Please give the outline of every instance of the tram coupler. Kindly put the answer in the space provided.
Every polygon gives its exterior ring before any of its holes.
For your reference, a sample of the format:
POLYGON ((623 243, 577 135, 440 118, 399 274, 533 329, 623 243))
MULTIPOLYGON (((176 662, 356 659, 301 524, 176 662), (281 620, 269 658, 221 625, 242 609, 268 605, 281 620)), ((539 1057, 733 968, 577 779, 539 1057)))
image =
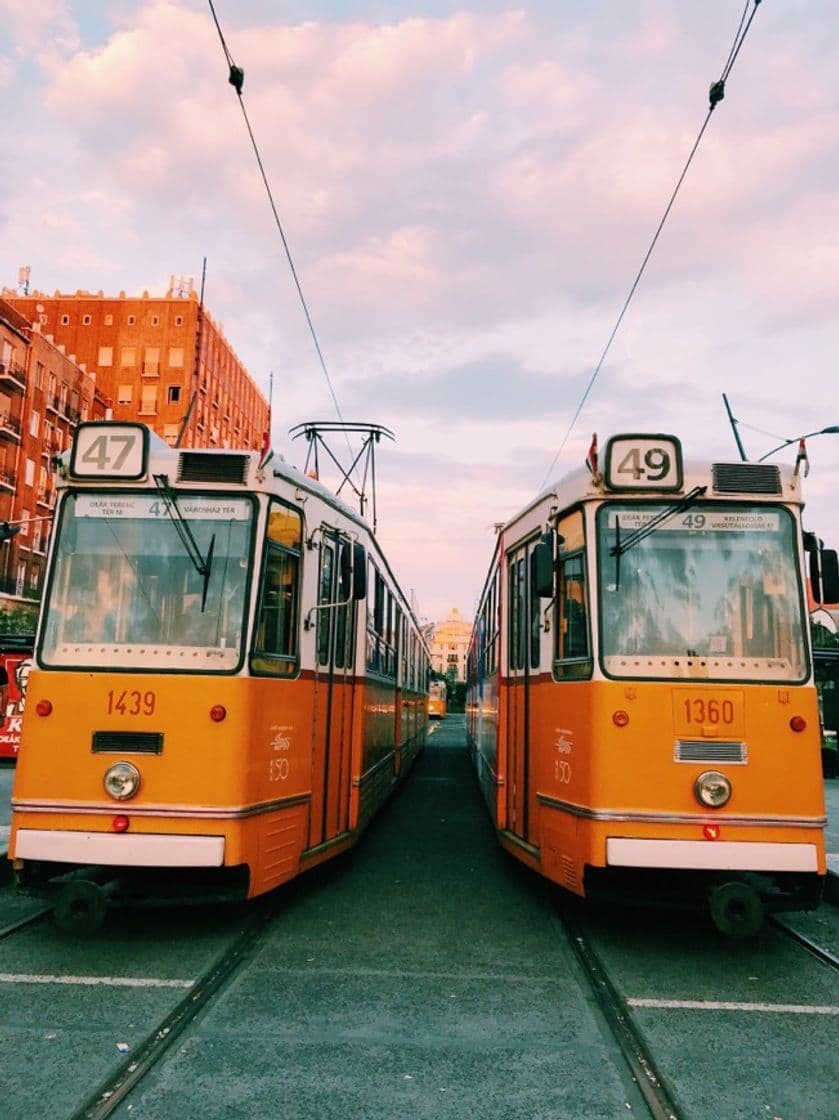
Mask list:
POLYGON ((712 921, 718 930, 725 935, 737 939, 746 939, 757 934, 764 922, 764 903, 758 891, 749 883, 739 879, 733 879, 716 885, 710 890, 708 898, 712 921))
POLYGON ((60 890, 55 899, 53 913, 57 926, 65 933, 77 936, 86 936, 92 934, 102 926, 106 915, 109 899, 120 887, 119 879, 109 878, 106 869, 91 869, 69 880, 60 890))

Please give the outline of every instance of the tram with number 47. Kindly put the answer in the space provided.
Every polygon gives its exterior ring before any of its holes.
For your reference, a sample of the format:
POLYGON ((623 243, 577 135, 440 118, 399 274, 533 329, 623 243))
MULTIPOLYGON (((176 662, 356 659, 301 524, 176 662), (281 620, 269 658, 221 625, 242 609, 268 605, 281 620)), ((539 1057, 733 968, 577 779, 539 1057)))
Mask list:
POLYGON ((578 896, 708 909, 717 928, 733 936, 749 936, 760 927, 765 911, 815 908, 826 874, 819 718, 805 589, 807 568, 817 602, 839 599, 838 555, 801 527, 801 480, 794 468, 751 462, 683 462, 680 441, 672 435, 626 434, 607 440, 601 471, 595 437, 586 466, 544 492, 501 528, 480 601, 469 652, 467 714, 469 744, 480 785, 502 844, 524 863, 578 896))
POLYGON ((61 457, 54 529, 14 786, 9 850, 20 889, 52 898, 60 926, 83 933, 101 924, 108 898, 134 904, 190 899, 253 898, 348 848, 413 763, 426 738, 429 655, 418 624, 368 524, 320 483, 281 461, 263 465, 257 452, 171 448, 140 423, 80 423, 72 449, 61 457))

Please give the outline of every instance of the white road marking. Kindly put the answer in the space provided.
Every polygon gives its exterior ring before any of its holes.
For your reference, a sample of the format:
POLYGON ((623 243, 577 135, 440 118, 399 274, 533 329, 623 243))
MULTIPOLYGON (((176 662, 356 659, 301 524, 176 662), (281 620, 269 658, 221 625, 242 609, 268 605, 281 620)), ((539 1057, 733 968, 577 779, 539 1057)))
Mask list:
POLYGON ((632 1007, 639 1007, 665 1009, 680 1009, 714 1011, 724 1010, 733 1011, 823 1015, 839 1016, 839 1005, 813 1005, 777 1004, 749 1002, 684 1000, 629 998, 626 1003, 632 1007))
POLYGON ((191 980, 145 978, 83 976, 68 976, 41 974, 26 974, 0 973, 0 983, 43 984, 55 984, 89 986, 168 988, 189 989, 195 983, 191 980))

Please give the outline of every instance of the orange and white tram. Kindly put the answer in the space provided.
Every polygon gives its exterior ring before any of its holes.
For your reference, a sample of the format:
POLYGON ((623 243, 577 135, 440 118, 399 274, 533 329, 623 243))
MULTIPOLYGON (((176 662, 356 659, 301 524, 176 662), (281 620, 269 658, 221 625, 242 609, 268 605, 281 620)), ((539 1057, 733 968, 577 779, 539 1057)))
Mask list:
POLYGON ((104 914, 106 894, 133 902, 170 897, 250 898, 262 894, 350 846, 414 761, 426 738, 428 653, 415 618, 367 524, 322 485, 281 461, 263 469, 256 452, 171 448, 138 423, 80 423, 72 450, 61 459, 56 518, 13 793, 9 852, 20 888, 56 896, 56 916, 67 929, 95 928, 104 914))
POLYGON ((444 719, 447 713, 447 683, 445 679, 435 679, 430 681, 429 685, 428 706, 428 713, 429 719, 444 719))
POLYGON ((837 556, 801 530, 801 481, 793 469, 766 463, 683 463, 680 442, 670 435, 619 435, 607 441, 602 472, 595 459, 540 496, 502 527, 481 598, 468 657, 467 735, 478 778, 502 844, 526 864, 577 895, 710 908, 713 920, 725 933, 746 936, 760 927, 764 911, 816 907, 825 877, 824 806, 818 710, 805 593, 805 559, 822 602, 837 597, 837 556))

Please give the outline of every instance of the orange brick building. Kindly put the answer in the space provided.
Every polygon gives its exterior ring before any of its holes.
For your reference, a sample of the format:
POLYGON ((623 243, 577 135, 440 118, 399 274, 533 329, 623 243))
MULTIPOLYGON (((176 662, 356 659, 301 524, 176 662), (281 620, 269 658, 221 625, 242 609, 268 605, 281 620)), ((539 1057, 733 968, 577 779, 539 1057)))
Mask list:
POLYGON ((269 406, 218 327, 191 289, 182 295, 170 290, 165 297, 109 297, 88 292, 21 295, 14 289, 0 291, 0 520, 21 523, 20 531, 0 546, 0 611, 40 599, 54 496, 51 457, 69 446, 78 420, 107 418, 142 421, 169 442, 180 446, 260 448, 269 419, 269 406))
POLYGON ((54 501, 52 457, 70 445, 74 429, 80 419, 103 419, 108 404, 97 388, 95 376, 10 304, 0 298, 0 522, 19 523, 19 532, 0 546, 0 598, 5 609, 34 603, 40 596, 54 501))
POLYGON ((98 389, 110 399, 114 419, 140 420, 173 445, 184 427, 180 446, 260 448, 268 420, 268 403, 193 289, 180 294, 172 286, 166 296, 112 297, 80 291, 73 294, 35 292, 24 296, 5 289, 1 294, 9 303, 96 374, 98 389))

